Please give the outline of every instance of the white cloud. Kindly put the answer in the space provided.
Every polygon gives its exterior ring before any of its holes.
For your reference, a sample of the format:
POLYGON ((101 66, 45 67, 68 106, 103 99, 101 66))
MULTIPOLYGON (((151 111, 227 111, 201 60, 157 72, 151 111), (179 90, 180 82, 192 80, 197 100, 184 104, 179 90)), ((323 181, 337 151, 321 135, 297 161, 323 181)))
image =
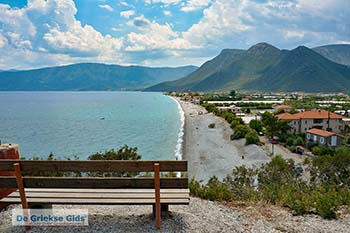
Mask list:
MULTIPOLYGON (((343 43, 349 42, 350 34, 350 23, 348 19, 350 12, 350 1, 340 0, 267 0, 263 1, 249 0, 142 0, 146 3, 159 5, 145 6, 159 11, 162 15, 157 15, 157 21, 148 19, 144 16, 135 17, 135 11, 142 13, 142 9, 127 10, 115 15, 129 19, 126 25, 121 25, 116 21, 114 27, 104 29, 125 34, 119 38, 104 34, 88 24, 83 24, 75 17, 77 10, 73 0, 28 0, 28 5, 23 8, 14 8, 0 3, 0 66, 35 67, 42 65, 57 65, 77 62, 94 61, 116 63, 182 65, 201 61, 215 55, 223 48, 246 48, 257 42, 265 41, 282 48, 292 48, 301 44, 312 46, 333 43, 343 43), (185 13, 178 10, 186 11, 203 10, 203 17, 192 25, 181 25, 189 28, 184 31, 177 31, 176 17, 182 17, 185 13), (172 20, 167 23, 158 20, 172 20), (173 14, 174 17, 165 17, 173 14)), ((120 8, 131 9, 132 5, 125 1, 120 1, 120 8)), ((189 12, 186 16, 191 16, 189 12)))
POLYGON ((164 9, 163 14, 166 16, 172 16, 172 15, 171 11, 165 10, 164 9))
POLYGON ((289 38, 303 38, 305 34, 304 32, 300 31, 285 31, 285 33, 284 33, 286 38, 288 39, 289 38))
MULTIPOLYGON (((103 35, 98 31, 89 25, 82 25, 75 17, 77 10, 72 0, 57 0, 53 1, 29 0, 27 6, 21 9, 11 8, 7 5, 0 5, 0 23, 7 26, 0 28, 2 36, 7 40, 7 47, 2 46, 1 54, 9 53, 10 54, 24 54, 22 59, 17 60, 27 64, 30 63, 24 56, 30 53, 33 58, 36 56, 32 54, 39 53, 42 55, 45 50, 49 57, 55 57, 59 58, 64 57, 66 63, 70 60, 74 61, 78 59, 82 60, 89 59, 95 60, 102 59, 120 61, 121 54, 120 51, 123 45, 123 39, 111 37, 110 35, 103 35)), ((57 60, 56 63, 60 63, 64 61, 57 60)))
POLYGON ((181 2, 183 0, 143 0, 144 2, 148 4, 161 3, 166 5, 177 4, 181 2))
POLYGON ((189 49, 193 47, 190 42, 183 39, 180 33, 174 31, 168 23, 162 25, 154 21, 150 21, 142 15, 142 16, 136 18, 130 23, 137 27, 139 31, 138 33, 132 32, 127 35, 127 41, 128 45, 126 48, 127 51, 138 51, 157 50, 161 49, 165 50, 169 49, 170 50, 189 49))
POLYGON ((0 48, 4 47, 6 42, 6 38, 0 34, 0 48))
POLYGON ((252 29, 252 26, 245 24, 242 19, 244 15, 241 8, 242 6, 231 0, 217 0, 208 8, 203 11, 204 16, 198 23, 193 25, 188 31, 183 34, 185 39, 203 47, 219 41, 226 38, 228 36, 233 36, 242 32, 246 33, 248 31, 252 29))
POLYGON ((123 6, 125 6, 130 7, 130 6, 127 2, 123 1, 122 0, 119 4, 123 6))
POLYGON ((185 4, 181 9, 181 10, 186 12, 193 11, 200 9, 200 8, 208 6, 211 1, 212 0, 188 0, 185 4))
POLYGON ((336 0, 326 0, 321 3, 317 0, 297 0, 293 1, 279 0, 269 0, 262 2, 247 0, 215 0, 208 8, 203 11, 204 16, 199 22, 191 26, 189 30, 183 33, 185 39, 196 45, 203 47, 211 47, 215 48, 234 47, 238 48, 247 47, 255 43, 262 41, 266 41, 281 47, 292 47, 296 46, 300 43, 308 45, 332 43, 336 42, 335 38, 346 41, 350 36, 350 22, 348 18, 350 6, 350 1, 336 0), (313 7, 313 3, 320 3, 317 7, 313 7))
POLYGON ((108 11, 113 12, 114 10, 110 5, 106 4, 97 5, 99 6, 99 7, 108 11))
POLYGON ((125 18, 129 18, 135 14, 135 11, 131 10, 126 10, 128 11, 122 11, 120 12, 120 16, 125 18))

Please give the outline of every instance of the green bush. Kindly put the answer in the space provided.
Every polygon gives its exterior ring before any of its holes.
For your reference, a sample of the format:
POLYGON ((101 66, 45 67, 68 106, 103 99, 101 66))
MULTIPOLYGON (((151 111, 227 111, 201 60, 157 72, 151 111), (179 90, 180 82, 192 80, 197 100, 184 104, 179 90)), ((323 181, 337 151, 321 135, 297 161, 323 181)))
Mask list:
POLYGON ((294 138, 291 136, 289 136, 286 141, 287 145, 289 146, 293 146, 294 144, 294 138))
POLYGON ((263 125, 261 121, 259 120, 251 120, 249 124, 250 128, 251 128, 257 132, 261 132, 263 127, 263 125))
POLYGON ((315 208, 318 214, 324 218, 329 219, 333 219, 337 217, 336 212, 337 208, 338 208, 340 203, 339 196, 333 191, 326 191, 328 192, 324 192, 318 193, 315 199, 315 208))
POLYGON ((327 147, 323 147, 316 146, 312 147, 312 149, 311 149, 313 154, 315 155, 322 156, 329 155, 333 156, 335 154, 335 150, 331 148, 327 147))
POLYGON ((260 140, 258 135, 256 131, 254 130, 249 130, 249 131, 245 136, 246 141, 246 145, 254 144, 258 145, 260 144, 260 140))
POLYGON ((191 194, 205 199, 221 201, 239 200, 243 201, 266 202, 290 208, 295 214, 300 215, 308 213, 315 213, 325 218, 329 219, 336 218, 339 207, 345 205, 349 207, 350 203, 350 178, 349 174, 350 162, 350 148, 340 148, 334 156, 324 156, 313 158, 312 161, 306 161, 305 165, 310 166, 310 171, 311 177, 316 176, 318 181, 305 182, 294 170, 296 164, 291 160, 286 160, 279 156, 274 157, 271 162, 264 165, 258 168, 247 168, 243 166, 234 168, 232 174, 227 176, 222 183, 214 176, 206 185, 201 185, 199 182, 192 180, 189 185, 191 194), (259 184, 255 184, 257 180, 259 184))
POLYGON ((304 139, 300 137, 298 137, 294 140, 293 145, 296 146, 302 146, 306 143, 304 143, 304 139))
MULTIPOLYGON (((126 145, 125 145, 121 147, 116 151, 113 149, 104 152, 104 153, 100 152, 93 154, 88 157, 89 160, 140 160, 142 156, 137 153, 138 148, 136 147, 130 147, 126 145)), ((102 176, 109 177, 114 176, 118 177, 122 176, 130 177, 138 175, 140 173, 134 172, 90 172, 89 175, 92 176, 102 176)))
POLYGON ((228 201, 232 199, 232 195, 230 191, 226 185, 218 180, 215 176, 210 179, 206 185, 201 185, 199 182, 192 179, 189 184, 189 188, 192 195, 196 196, 213 201, 228 201))
POLYGON ((237 125, 234 129, 233 139, 237 139, 244 138, 249 131, 251 130, 248 126, 244 125, 237 125))
POLYGON ((230 127, 233 129, 237 126, 241 124, 239 120, 237 119, 236 119, 232 121, 230 127))
POLYGON ((215 123, 212 123, 208 125, 208 128, 215 128, 215 123))

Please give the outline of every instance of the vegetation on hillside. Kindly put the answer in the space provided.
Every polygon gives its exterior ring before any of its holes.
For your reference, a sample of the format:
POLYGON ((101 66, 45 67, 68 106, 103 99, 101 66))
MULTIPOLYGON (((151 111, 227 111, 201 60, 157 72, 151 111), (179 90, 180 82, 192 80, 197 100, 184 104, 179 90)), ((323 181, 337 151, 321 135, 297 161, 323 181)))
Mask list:
POLYGON ((45 68, 33 70, 0 72, 0 91, 33 91, 80 90, 84 91, 89 90, 131 90, 140 89, 166 81, 175 80, 184 76, 194 71, 198 67, 190 66, 171 68, 155 68, 136 66, 128 66, 110 65, 94 63, 83 63, 65 66, 45 68))
POLYGON ((205 63, 195 71, 185 77, 175 81, 161 83, 150 88, 147 90, 156 91, 228 91, 233 88, 243 90, 272 91, 293 91, 316 92, 330 92, 345 91, 350 89, 350 82, 348 78, 350 75, 350 67, 333 62, 315 51, 304 46, 300 46, 292 50, 281 50, 271 45, 264 43, 259 43, 246 50, 224 50, 215 58, 205 63))
POLYGON ((227 176, 223 181, 219 181, 216 177, 212 177, 206 185, 192 179, 189 186, 192 195, 215 201, 235 201, 264 202, 290 208, 295 214, 300 215, 310 213, 314 213, 329 219, 336 218, 338 210, 343 206, 350 207, 350 149, 345 147, 337 150, 334 156, 329 155, 317 157, 310 160, 305 161, 306 166, 311 175, 311 179, 308 182, 303 179, 300 173, 296 172, 296 166, 293 160, 286 160, 279 156, 274 157, 271 162, 264 165, 258 168, 248 168, 244 166, 234 168, 232 174, 227 176))
POLYGON ((246 140, 246 145, 252 144, 256 144, 259 145, 260 141, 258 136, 258 132, 254 129, 249 126, 250 125, 245 125, 242 119, 238 117, 234 114, 226 110, 220 110, 213 104, 205 103, 201 105, 209 112, 211 112, 220 117, 221 117, 227 121, 230 125, 234 132, 232 136, 231 135, 231 139, 238 139, 245 138, 246 140))

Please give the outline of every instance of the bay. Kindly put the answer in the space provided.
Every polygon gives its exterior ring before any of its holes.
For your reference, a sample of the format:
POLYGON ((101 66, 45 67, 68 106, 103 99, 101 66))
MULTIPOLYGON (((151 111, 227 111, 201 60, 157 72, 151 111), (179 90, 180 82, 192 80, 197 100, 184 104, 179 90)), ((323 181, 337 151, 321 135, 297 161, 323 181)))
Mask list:
POLYGON ((175 154, 181 122, 178 104, 172 99, 159 93, 129 92, 0 92, 0 140, 4 143, 14 143, 19 144, 21 156, 28 158, 34 156, 45 157, 52 153, 57 157, 64 158, 76 156, 80 159, 85 159, 93 153, 112 149, 116 149, 125 144, 132 147, 138 147, 138 152, 142 155, 142 159, 175 159, 175 154))

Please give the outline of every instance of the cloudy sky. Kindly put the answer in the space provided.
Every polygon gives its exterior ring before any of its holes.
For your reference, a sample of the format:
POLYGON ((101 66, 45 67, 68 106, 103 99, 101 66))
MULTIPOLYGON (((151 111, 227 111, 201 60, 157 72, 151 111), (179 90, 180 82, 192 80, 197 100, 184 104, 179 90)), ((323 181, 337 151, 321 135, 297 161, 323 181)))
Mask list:
POLYGON ((350 43, 350 0, 124 0, 0 0, 0 69, 26 69, 83 62, 97 62, 113 64, 159 66, 199 65, 216 55, 224 48, 248 48, 254 44, 264 41, 281 48, 291 49, 299 45, 314 46, 339 43, 350 43))

